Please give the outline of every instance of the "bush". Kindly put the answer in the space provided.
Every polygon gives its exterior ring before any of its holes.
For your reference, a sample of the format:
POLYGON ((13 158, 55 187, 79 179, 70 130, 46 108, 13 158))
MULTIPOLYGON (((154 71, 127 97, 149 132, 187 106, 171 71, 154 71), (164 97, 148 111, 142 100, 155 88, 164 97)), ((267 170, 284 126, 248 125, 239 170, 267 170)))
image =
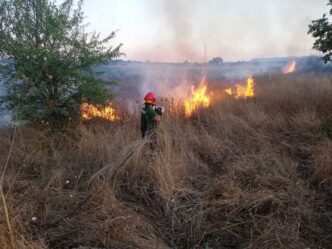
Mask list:
POLYGON ((0 2, 0 59, 4 60, 0 65, 0 75, 2 74, 7 90, 7 95, 0 98, 0 107, 13 110, 18 114, 18 118, 38 122, 44 121, 52 125, 63 124, 78 117, 80 105, 84 100, 94 103, 104 103, 109 98, 105 86, 107 82, 95 76, 96 72, 92 71, 92 66, 105 63, 110 59, 121 56, 120 45, 114 48, 106 46, 108 42, 116 36, 114 32, 105 38, 100 40, 100 35, 95 33, 89 34, 85 32, 84 17, 82 10, 82 0, 78 1, 78 7, 74 9, 72 0, 65 0, 60 6, 49 0, 33 0, 29 1, 13 0, 5 0, 0 2))

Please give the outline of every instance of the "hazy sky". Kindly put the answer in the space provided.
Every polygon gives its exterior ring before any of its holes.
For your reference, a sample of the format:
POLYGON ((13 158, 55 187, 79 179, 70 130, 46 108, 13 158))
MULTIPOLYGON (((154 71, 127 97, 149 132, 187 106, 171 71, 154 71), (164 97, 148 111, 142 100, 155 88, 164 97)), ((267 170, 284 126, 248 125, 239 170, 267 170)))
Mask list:
POLYGON ((113 41, 114 45, 120 42, 124 44, 122 50, 126 55, 125 59, 160 61, 203 61, 205 56, 205 45, 208 59, 217 56, 222 56, 226 61, 245 60, 261 57, 310 55, 315 53, 312 48, 313 39, 307 35, 308 25, 311 20, 319 18, 328 11, 327 0, 85 0, 84 9, 87 20, 90 24, 89 29, 105 34, 118 29, 117 39, 113 41))

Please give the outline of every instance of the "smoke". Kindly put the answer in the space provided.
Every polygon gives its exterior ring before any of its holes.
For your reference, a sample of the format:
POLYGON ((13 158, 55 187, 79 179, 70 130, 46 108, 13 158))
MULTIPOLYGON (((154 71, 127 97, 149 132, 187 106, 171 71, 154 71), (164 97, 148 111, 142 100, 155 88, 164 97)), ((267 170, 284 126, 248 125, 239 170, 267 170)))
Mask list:
POLYGON ((192 20, 197 0, 190 1, 168 0, 155 1, 154 9, 156 14, 161 21, 162 24, 159 31, 161 36, 167 37, 164 44, 158 44, 159 51, 154 51, 153 54, 158 53, 163 56, 157 57, 162 58, 164 55, 163 50, 167 50, 168 61, 182 61, 186 60, 197 61, 202 61, 203 57, 202 51, 197 49, 193 41, 195 35, 192 20))
POLYGON ((149 90, 155 92, 158 96, 180 98, 184 98, 190 89, 191 85, 195 84, 197 80, 193 76, 190 72, 189 68, 185 66, 180 66, 175 64, 165 65, 152 64, 141 68, 141 72, 143 76, 141 86, 139 91, 142 98, 149 90))
MULTIPOLYGON (((159 43, 153 48, 148 51, 151 53, 152 58, 168 58, 167 61, 183 61, 188 60, 202 62, 203 57, 203 50, 198 50, 193 37, 195 36, 195 29, 192 22, 198 0, 187 1, 171 0, 160 0, 153 3, 153 9, 154 15, 158 16, 160 22, 158 32, 161 38, 159 43)), ((182 64, 181 66, 174 64, 155 64, 151 64, 141 68, 141 74, 144 75, 140 89, 139 90, 141 98, 149 91, 153 91, 159 96, 181 99, 188 97, 192 85, 197 85, 203 75, 201 68, 193 68, 193 64, 182 64)))
MULTIPOLYGON (((12 120, 11 116, 11 112, 3 110, 2 109, 1 105, 0 108, 0 129, 6 126, 8 126, 10 125, 12 120)), ((6 93, 6 89, 4 83, 4 82, 0 76, 0 97, 5 95, 6 93)))
POLYGON ((160 61, 179 62, 186 60, 194 62, 202 62, 205 57, 205 46, 208 59, 221 55, 226 61, 250 60, 254 58, 267 57, 280 57, 309 55, 313 53, 312 46, 313 40, 307 33, 310 22, 322 16, 328 9, 326 5, 327 0, 294 0, 290 1, 282 0, 269 1, 263 0, 248 1, 244 0, 231 1, 225 0, 208 0, 204 1, 192 0, 160 0, 156 1, 146 1, 147 10, 150 20, 147 32, 153 36, 144 47, 135 53, 135 58, 143 58, 160 61))
MULTIPOLYGON (((243 0, 234 1, 222 0, 209 0, 205 1, 193 0, 167 0, 149 1, 145 0, 146 12, 149 17, 149 22, 144 32, 153 33, 145 46, 137 48, 136 58, 144 58, 158 61, 181 62, 188 60, 192 62, 202 62, 205 58, 204 49, 206 45, 206 51, 210 58, 219 56, 226 60, 250 60, 254 58, 265 57, 265 58, 295 56, 311 53, 312 40, 307 34, 308 25, 311 20, 321 17, 326 7, 325 0, 295 0, 291 1, 279 0, 272 1, 260 0, 251 1, 243 0)), ((260 60, 244 63, 240 62, 220 67, 209 66, 202 68, 193 64, 169 64, 147 63, 136 67, 139 74, 135 87, 138 94, 137 98, 141 100, 148 91, 153 91, 159 96, 168 97, 183 98, 190 93, 191 86, 199 83, 203 75, 207 75, 209 81, 219 82, 225 80, 238 80, 246 78, 250 75, 256 75, 264 73, 280 73, 282 65, 288 63, 288 59, 281 60, 260 60)))

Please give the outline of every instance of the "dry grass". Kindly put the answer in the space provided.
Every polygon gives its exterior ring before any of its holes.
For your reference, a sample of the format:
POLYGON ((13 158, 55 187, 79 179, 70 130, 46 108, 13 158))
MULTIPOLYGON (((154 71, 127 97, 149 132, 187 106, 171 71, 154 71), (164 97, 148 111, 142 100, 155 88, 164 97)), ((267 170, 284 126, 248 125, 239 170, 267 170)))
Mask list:
POLYGON ((315 154, 315 172, 317 177, 320 181, 320 184, 326 184, 328 185, 332 183, 332 143, 331 139, 327 139, 327 140, 322 142, 321 146, 319 146, 317 150, 318 150, 315 154))
MULTIPOLYGON (((145 141, 140 139, 138 119, 129 119, 117 124, 98 122, 83 125, 73 135, 52 134, 29 127, 18 128, 4 180, 0 214, 0 248, 54 248, 72 248, 87 247, 110 248, 202 248, 330 248, 332 243, 332 200, 331 135, 328 129, 322 128, 322 120, 330 120, 332 113, 332 81, 327 77, 310 76, 302 77, 257 77, 257 98, 245 101, 236 101, 225 96, 210 108, 188 119, 178 116, 165 116, 158 131, 159 146, 156 153, 151 153, 145 141), (33 216, 38 218, 34 224, 31 220, 33 216), (73 214, 63 219, 69 213, 73 214)), ((2 173, 11 144, 13 131, 1 132, 0 159, 2 173)))

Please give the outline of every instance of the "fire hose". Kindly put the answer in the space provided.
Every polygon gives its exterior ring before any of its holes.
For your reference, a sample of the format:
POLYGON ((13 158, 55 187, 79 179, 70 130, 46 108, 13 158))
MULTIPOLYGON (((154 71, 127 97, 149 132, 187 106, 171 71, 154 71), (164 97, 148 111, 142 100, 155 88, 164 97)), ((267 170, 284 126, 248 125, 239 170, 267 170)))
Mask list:
POLYGON ((36 224, 32 221, 29 222, 29 227, 32 234, 35 235, 40 234, 56 226, 67 218, 74 216, 79 209, 86 203, 91 196, 90 192, 82 201, 77 204, 77 206, 65 215, 60 218, 52 223, 43 228, 44 229, 39 230, 35 229, 37 228, 36 224))

